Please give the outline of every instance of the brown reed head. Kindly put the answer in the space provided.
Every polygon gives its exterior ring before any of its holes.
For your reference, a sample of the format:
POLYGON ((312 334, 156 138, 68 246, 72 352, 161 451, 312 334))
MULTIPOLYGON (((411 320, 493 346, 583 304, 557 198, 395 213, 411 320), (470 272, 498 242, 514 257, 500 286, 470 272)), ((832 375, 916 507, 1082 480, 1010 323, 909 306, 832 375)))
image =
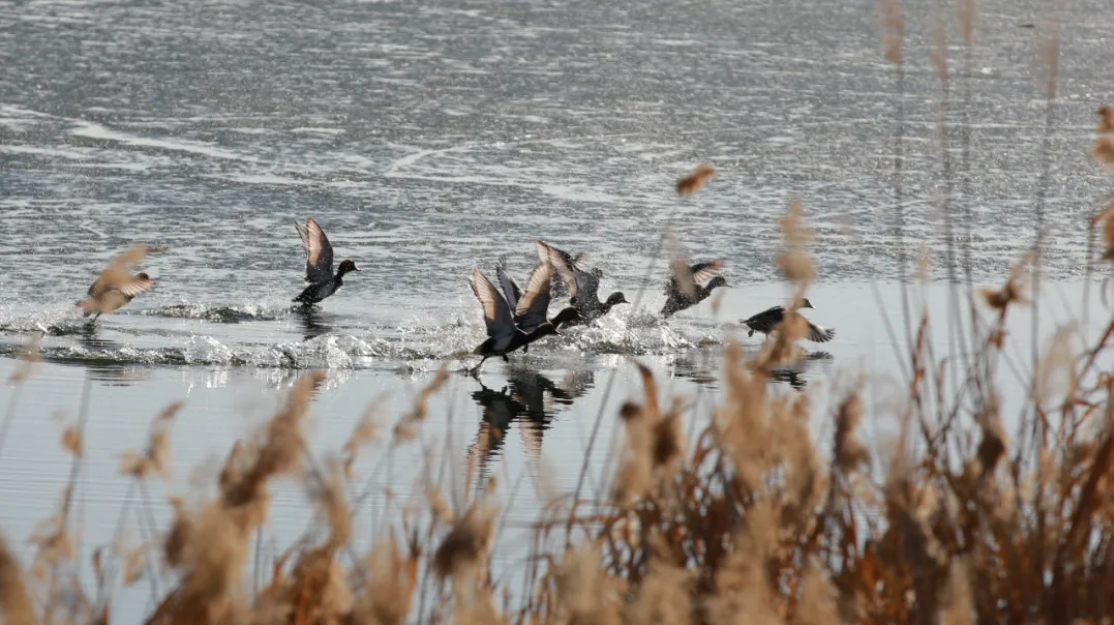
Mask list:
POLYGON ((690 195, 694 194, 716 175, 716 171, 711 164, 704 163, 693 169, 690 173, 678 180, 676 187, 678 194, 683 195, 690 195))

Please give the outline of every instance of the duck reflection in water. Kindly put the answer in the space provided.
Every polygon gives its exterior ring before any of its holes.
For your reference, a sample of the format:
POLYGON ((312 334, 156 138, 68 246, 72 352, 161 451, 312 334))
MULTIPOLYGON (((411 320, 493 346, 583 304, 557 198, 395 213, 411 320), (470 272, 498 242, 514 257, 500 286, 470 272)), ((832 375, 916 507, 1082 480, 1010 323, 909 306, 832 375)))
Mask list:
MULTIPOLYGON (((720 371, 723 361, 722 350, 695 349, 675 358, 672 362, 673 375, 690 380, 693 383, 708 389, 718 389, 720 371)), ((808 377, 815 377, 816 371, 808 371, 818 364, 826 370, 831 364, 834 358, 830 353, 822 351, 807 352, 795 360, 768 372, 768 381, 773 384, 785 383, 794 390, 803 391, 808 385, 808 377)), ((753 360, 758 354, 761 348, 756 347, 744 348, 744 353, 748 366, 753 365, 753 360)))
POLYGON ((490 462, 500 454, 508 431, 516 421, 524 449, 531 458, 528 466, 533 478, 537 479, 543 436, 550 427, 557 412, 571 406, 576 399, 584 395, 593 387, 594 373, 589 370, 570 371, 559 384, 537 371, 520 368, 513 368, 505 385, 498 392, 480 382, 481 389, 472 393, 472 398, 483 409, 477 437, 467 450, 465 497, 469 496, 473 483, 478 489, 490 478, 490 462))
POLYGON ((769 372, 770 382, 785 383, 795 390, 800 391, 804 390, 808 383, 804 376, 805 372, 814 365, 818 364, 825 369, 829 368, 834 360, 833 356, 826 351, 808 352, 802 357, 784 366, 773 369, 769 372))

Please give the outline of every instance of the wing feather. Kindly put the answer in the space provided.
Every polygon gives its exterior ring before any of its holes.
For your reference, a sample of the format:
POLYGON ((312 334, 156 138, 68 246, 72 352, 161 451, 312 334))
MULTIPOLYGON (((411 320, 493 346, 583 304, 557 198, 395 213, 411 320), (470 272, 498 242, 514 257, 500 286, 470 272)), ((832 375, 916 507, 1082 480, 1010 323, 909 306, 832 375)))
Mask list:
POLYGON ((550 300, 550 284, 552 272, 552 266, 548 263, 539 263, 532 271, 529 277, 526 288, 517 304, 515 315, 521 318, 519 325, 523 331, 529 332, 547 321, 547 313, 550 300))
POLYGON ((723 264, 722 260, 716 260, 711 262, 699 263, 694 265, 690 268, 693 281, 701 288, 704 288, 710 280, 718 274, 721 269, 723 264))
POLYGON ((512 309, 516 308, 522 296, 522 292, 520 287, 507 271, 505 258, 500 258, 496 268, 497 277, 505 297, 509 305, 512 309))
POLYGON ((333 249, 321 226, 312 218, 307 218, 305 225, 295 224, 302 241, 306 254, 307 260, 305 281, 311 283, 317 283, 332 279, 334 274, 333 263, 333 249))
POLYGON ((835 335, 834 329, 826 329, 809 322, 809 339, 812 341, 821 343, 830 341, 835 335))
POLYGON ((473 292, 482 305, 488 336, 494 338, 499 341, 512 335, 517 329, 513 321, 513 315, 507 302, 481 270, 477 267, 473 273, 471 284, 473 292))
POLYGON ((566 253, 539 240, 535 240, 539 258, 542 263, 549 263, 565 283, 571 296, 576 296, 578 292, 578 268, 570 256, 566 253))

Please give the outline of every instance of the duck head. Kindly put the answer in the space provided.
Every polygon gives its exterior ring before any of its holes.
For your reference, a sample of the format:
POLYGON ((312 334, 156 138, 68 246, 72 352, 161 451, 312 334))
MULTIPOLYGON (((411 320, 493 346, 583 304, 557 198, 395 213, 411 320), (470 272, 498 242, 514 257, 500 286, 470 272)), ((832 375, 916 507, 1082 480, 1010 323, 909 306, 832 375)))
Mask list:
POLYGON ((564 308, 554 317, 549 322, 557 329, 561 324, 573 321, 579 318, 579 313, 575 306, 569 306, 564 308))
POLYGON ((722 276, 717 275, 710 280, 706 287, 706 290, 709 291, 719 287, 729 287, 729 286, 725 278, 722 276))
POLYGON ((144 280, 149 281, 150 279, 149 275, 145 272, 141 272, 137 274, 136 273, 136 278, 140 280, 144 280))
POLYGON ((803 309, 814 309, 814 307, 811 303, 808 298, 802 298, 798 300, 798 308, 803 309))
POLYGON ((345 260, 340 263, 337 273, 340 277, 347 273, 354 271, 361 271, 352 260, 345 260))
POLYGON ((601 268, 591 268, 590 274, 597 279, 603 278, 604 274, 601 268))
POLYGON ((622 292, 614 292, 608 297, 606 301, 606 305, 610 307, 619 304, 625 303, 629 304, 622 292))
POLYGON ((549 335, 560 335, 554 323, 548 321, 538 326, 530 335, 531 342, 542 338, 549 335))

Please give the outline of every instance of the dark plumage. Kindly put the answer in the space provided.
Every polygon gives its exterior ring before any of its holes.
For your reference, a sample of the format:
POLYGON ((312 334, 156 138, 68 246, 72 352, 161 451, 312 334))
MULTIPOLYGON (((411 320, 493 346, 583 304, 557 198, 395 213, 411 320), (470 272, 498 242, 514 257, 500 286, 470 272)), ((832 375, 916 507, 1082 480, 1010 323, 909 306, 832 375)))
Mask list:
POLYGON ((667 300, 661 311, 662 316, 667 318, 675 313, 696 305, 709 297, 713 289, 728 286, 724 277, 717 274, 722 266, 722 261, 720 260, 690 265, 682 261, 675 262, 665 289, 667 300))
POLYGON ((311 218, 307 218, 305 225, 295 223, 306 253, 306 274, 304 279, 309 285, 292 301, 301 303, 306 306, 311 306, 334 294, 343 284, 343 276, 352 271, 361 271, 352 260, 343 260, 334 275, 333 266, 333 249, 325 234, 317 222, 311 218))
POLYGON ((621 292, 614 292, 602 303, 598 298, 599 282, 604 273, 596 267, 588 271, 581 268, 577 259, 573 259, 568 253, 547 244, 539 240, 535 240, 539 258, 544 258, 549 262, 565 284, 571 297, 570 302, 576 309, 577 315, 566 322, 567 326, 590 322, 608 313, 614 305, 624 303, 629 303, 621 292))
MULTIPOLYGON (((475 268, 470 284, 474 293, 482 305, 488 338, 472 352, 484 356, 475 371, 491 356, 502 356, 505 361, 509 361, 507 354, 545 336, 559 333, 554 323, 547 320, 539 324, 529 332, 525 332, 514 321, 515 315, 506 299, 487 278, 480 269, 475 268)), ((550 267, 544 264, 535 269, 535 273, 541 272, 537 277, 533 274, 525 292, 522 293, 518 308, 523 311, 522 318, 531 319, 537 313, 536 309, 543 300, 539 297, 542 291, 548 292, 550 267)), ((541 316, 546 314, 542 308, 541 316)))
MULTIPOLYGON (((741 322, 749 328, 748 337, 752 336, 756 331, 769 336, 785 318, 785 307, 779 305, 772 307, 741 322)), ((809 331, 807 338, 812 341, 821 343, 829 341, 835 336, 835 329, 826 329, 809 322, 809 331)), ((808 299, 804 299, 799 308, 814 308, 808 299)))
MULTIPOLYGON (((528 334, 547 322, 557 329, 563 324, 575 320, 578 311, 572 306, 564 308, 553 319, 547 319, 548 308, 551 299, 552 267, 548 262, 538 264, 531 272, 528 278, 526 290, 522 290, 514 279, 507 273, 505 259, 501 258, 496 268, 496 274, 505 298, 513 313, 513 321, 518 328, 528 334)), ((523 346, 523 352, 528 352, 529 343, 523 346)))

